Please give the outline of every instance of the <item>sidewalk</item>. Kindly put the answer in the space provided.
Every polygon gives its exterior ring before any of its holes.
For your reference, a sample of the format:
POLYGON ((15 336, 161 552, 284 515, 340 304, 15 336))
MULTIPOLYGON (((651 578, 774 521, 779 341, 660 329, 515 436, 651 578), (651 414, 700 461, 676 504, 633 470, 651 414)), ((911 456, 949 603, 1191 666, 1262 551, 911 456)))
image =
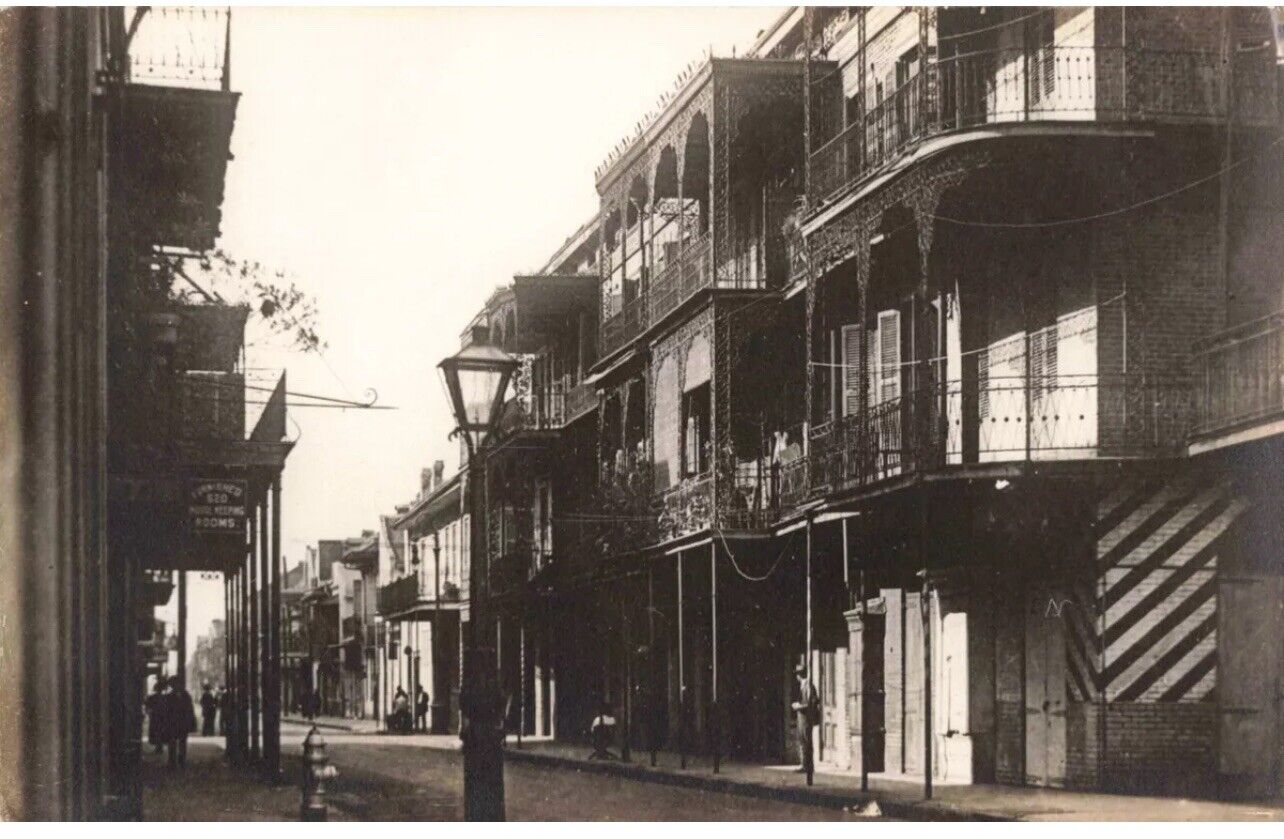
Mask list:
MULTIPOLYGON (((301 792, 298 782, 300 768, 297 756, 287 752, 283 757, 284 782, 276 786, 269 786, 251 770, 230 766, 224 758, 222 738, 192 738, 189 742, 186 767, 172 769, 168 767, 164 756, 153 755, 149 749, 144 756, 142 774, 144 819, 150 821, 299 821, 301 792)), ((330 806, 329 812, 330 821, 344 821, 350 819, 340 807, 330 806)))
POLYGON ((505 753, 506 759, 621 776, 643 781, 670 784, 806 804, 843 808, 859 807, 876 800, 884 816, 909 820, 1190 821, 1284 821, 1284 806, 1135 796, 984 784, 937 786, 931 800, 924 800, 921 783, 871 777, 869 793, 859 792, 859 776, 816 772, 814 786, 806 787, 804 776, 787 767, 770 767, 724 760, 716 776, 709 757, 688 758, 687 769, 681 769, 678 754, 659 752, 656 767, 651 769, 649 752, 633 751, 631 762, 587 760, 591 747, 557 742, 525 742, 519 751, 510 740, 505 753))

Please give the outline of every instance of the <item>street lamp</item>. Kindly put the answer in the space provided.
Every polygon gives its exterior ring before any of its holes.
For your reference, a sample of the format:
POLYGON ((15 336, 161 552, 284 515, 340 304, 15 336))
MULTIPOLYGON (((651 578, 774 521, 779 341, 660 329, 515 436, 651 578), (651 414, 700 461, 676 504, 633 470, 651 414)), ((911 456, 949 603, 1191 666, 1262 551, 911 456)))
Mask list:
POLYGON ((476 821, 502 821, 504 817, 502 702, 497 681, 493 627, 485 611, 489 585, 484 523, 483 452, 498 424, 509 382, 519 362, 499 348, 489 344, 484 328, 474 329, 472 344, 440 363, 439 368, 457 425, 455 433, 464 436, 467 452, 470 522, 471 572, 469 576, 469 618, 463 667, 464 684, 461 699, 461 737, 464 763, 465 820, 476 821))

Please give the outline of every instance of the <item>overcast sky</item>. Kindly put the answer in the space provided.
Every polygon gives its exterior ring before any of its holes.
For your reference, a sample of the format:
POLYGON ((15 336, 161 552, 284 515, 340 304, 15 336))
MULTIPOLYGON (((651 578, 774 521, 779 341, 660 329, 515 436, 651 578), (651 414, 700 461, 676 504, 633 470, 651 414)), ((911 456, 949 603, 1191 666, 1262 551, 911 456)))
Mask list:
MULTIPOLYGON (((356 536, 416 493, 420 468, 442 458, 449 474, 457 465, 456 447, 445 439, 452 426, 434 365, 458 348, 458 334, 496 286, 542 265, 560 243, 597 210, 593 170, 690 62, 712 47, 717 54, 741 53, 782 8, 396 9, 234 9, 232 29, 232 87, 242 93, 233 135, 220 246, 234 255, 286 270, 319 301, 321 333, 330 346, 322 358, 259 352, 249 364, 287 368, 290 390, 360 398, 369 387, 397 411, 292 410, 290 429, 299 439, 283 475, 283 551, 292 566, 317 539, 356 536)), ((189 647, 222 612, 222 585, 192 576, 189 647)), ((176 597, 159 616, 173 621, 176 597)))

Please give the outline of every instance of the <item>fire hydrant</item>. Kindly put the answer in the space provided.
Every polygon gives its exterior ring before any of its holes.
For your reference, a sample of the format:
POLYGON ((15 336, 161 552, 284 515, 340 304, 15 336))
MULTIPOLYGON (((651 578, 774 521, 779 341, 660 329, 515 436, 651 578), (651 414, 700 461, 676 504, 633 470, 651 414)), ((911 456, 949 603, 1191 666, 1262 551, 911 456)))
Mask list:
POLYGON ((325 801, 325 781, 337 777, 337 769, 329 764, 326 752, 326 744, 317 727, 313 726, 305 739, 303 746, 301 821, 326 821, 328 816, 328 808, 325 801))

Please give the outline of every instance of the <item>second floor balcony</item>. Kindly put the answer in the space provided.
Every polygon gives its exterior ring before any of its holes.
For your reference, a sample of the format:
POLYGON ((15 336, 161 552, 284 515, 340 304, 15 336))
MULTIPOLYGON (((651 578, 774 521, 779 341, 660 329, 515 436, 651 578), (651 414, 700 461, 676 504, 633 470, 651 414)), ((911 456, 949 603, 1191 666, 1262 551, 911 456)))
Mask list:
POLYGON ((812 494, 839 491, 923 472, 975 466, 1038 462, 1169 457, 1183 454, 1193 415, 1192 392, 1189 381, 1124 375, 1105 376, 1009 377, 970 382, 948 381, 870 405, 867 409, 813 428, 810 437, 808 490, 812 494))
POLYGON ((1191 451, 1206 450, 1284 430, 1280 423, 1284 418, 1284 312, 1277 312, 1266 317, 1246 323, 1220 333, 1197 346, 1195 360, 1196 393, 1191 451))
POLYGON ((434 606, 438 604, 457 604, 466 597, 466 583, 462 583, 454 573, 435 580, 431 567, 420 575, 410 574, 378 587, 377 613, 385 617, 425 605, 434 606), (434 586, 440 585, 440 597, 434 586))

